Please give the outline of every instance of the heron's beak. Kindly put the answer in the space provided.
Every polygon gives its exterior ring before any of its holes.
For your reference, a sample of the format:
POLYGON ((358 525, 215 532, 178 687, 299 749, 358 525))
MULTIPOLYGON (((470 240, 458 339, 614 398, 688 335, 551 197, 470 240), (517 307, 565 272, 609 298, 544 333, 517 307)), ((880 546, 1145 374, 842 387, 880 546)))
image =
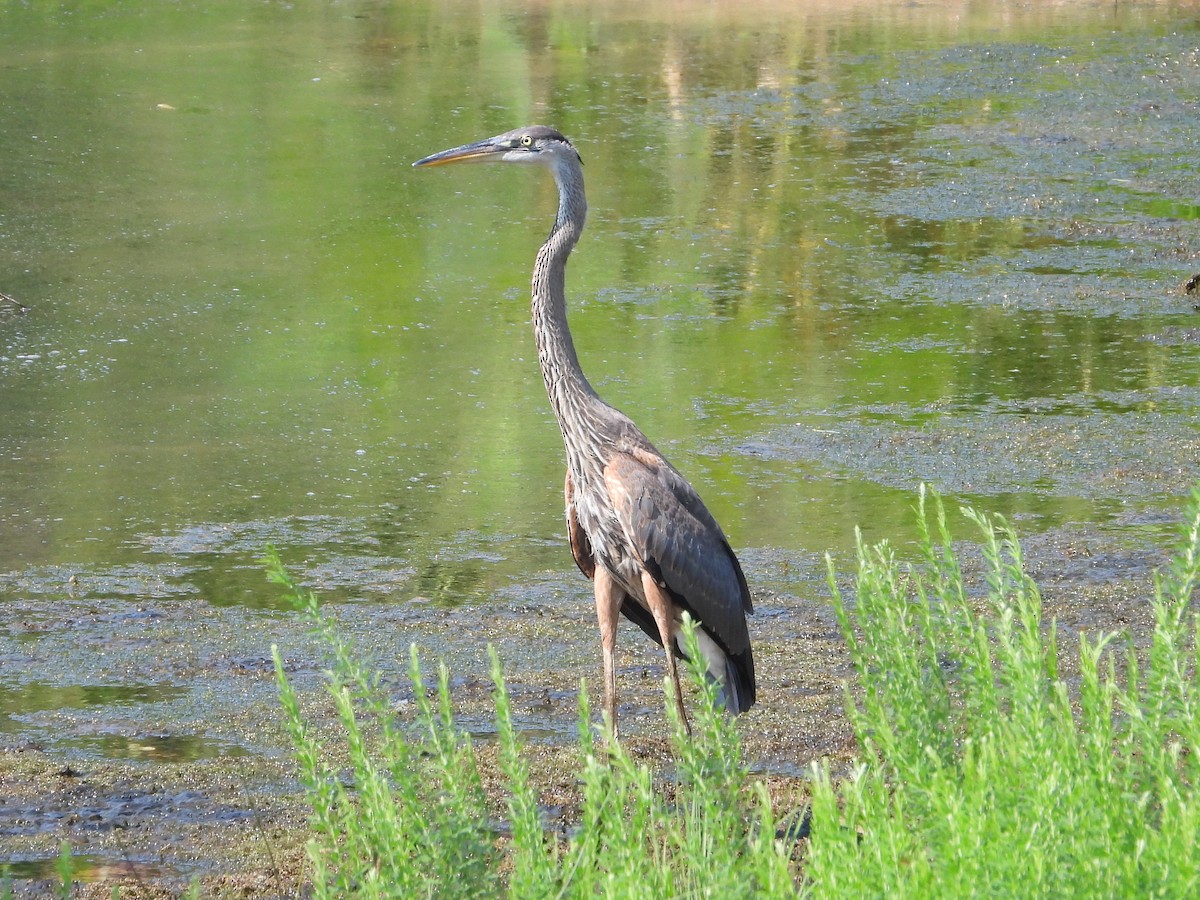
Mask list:
POLYGON ((430 166, 438 166, 461 162, 480 162, 497 158, 512 148, 510 144, 498 142, 493 138, 438 152, 413 163, 413 167, 430 166))

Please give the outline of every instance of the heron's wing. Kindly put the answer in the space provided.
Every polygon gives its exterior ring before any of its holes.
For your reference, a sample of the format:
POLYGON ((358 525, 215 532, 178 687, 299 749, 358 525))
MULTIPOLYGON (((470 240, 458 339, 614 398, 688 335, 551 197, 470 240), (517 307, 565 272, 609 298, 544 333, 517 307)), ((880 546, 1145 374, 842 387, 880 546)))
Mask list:
POLYGON ((703 624, 704 629, 727 653, 737 656, 748 653, 750 641, 744 613, 752 611, 750 595, 741 567, 721 530, 690 484, 655 451, 635 446, 615 454, 603 472, 616 516, 649 573, 669 594, 703 624))
POLYGON ((568 468, 565 480, 565 502, 569 543, 574 560, 581 571, 587 578, 593 579, 595 572, 595 561, 590 541, 579 523, 576 515, 573 501, 574 497, 574 484, 568 468))

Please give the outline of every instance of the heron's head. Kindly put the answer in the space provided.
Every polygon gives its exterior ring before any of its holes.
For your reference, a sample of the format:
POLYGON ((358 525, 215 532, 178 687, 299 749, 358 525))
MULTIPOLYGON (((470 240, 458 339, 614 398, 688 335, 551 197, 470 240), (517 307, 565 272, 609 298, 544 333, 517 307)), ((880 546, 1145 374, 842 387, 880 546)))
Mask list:
POLYGON ((581 163, 579 155, 569 140, 559 132, 546 126, 535 125, 511 131, 483 140, 439 152, 412 163, 415 167, 446 165, 451 163, 496 161, 540 164, 552 169, 564 162, 581 163))

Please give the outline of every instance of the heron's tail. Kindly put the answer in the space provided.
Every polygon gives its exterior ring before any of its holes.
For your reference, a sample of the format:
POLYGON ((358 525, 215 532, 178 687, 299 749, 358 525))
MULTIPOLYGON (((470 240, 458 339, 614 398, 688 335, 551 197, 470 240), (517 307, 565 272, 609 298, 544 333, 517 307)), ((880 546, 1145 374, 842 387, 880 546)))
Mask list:
POLYGON ((697 636, 701 652, 707 664, 707 677, 719 687, 718 703, 728 712, 735 715, 747 711, 756 701, 756 689, 752 654, 749 647, 741 654, 729 654, 703 631, 698 629, 697 636))
POLYGON ((723 678, 717 677, 709 673, 709 677, 717 681, 720 686, 718 701, 725 710, 732 714, 736 715, 746 711, 754 704, 756 697, 755 685, 753 679, 752 660, 748 650, 745 655, 751 667, 748 681, 743 667, 739 666, 733 657, 725 656, 723 678))

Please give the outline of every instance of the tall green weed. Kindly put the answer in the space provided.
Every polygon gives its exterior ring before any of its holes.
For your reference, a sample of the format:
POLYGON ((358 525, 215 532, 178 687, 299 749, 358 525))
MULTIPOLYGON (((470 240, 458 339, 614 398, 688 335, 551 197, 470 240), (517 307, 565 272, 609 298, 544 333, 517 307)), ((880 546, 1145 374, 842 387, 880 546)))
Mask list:
MULTIPOLYGON (((362 665, 320 611, 315 596, 297 587, 273 553, 268 560, 269 577, 283 586, 333 656, 327 684, 338 716, 340 748, 323 747, 309 726, 275 648, 276 675, 284 711, 312 812, 313 838, 309 846, 315 897, 586 897, 631 898, 788 896, 796 889, 788 848, 777 840, 772 806, 761 784, 750 788, 735 724, 719 710, 716 692, 695 664, 689 670, 699 689, 690 739, 678 718, 671 719, 676 760, 669 787, 613 740, 607 727, 600 743, 593 734, 586 690, 580 689, 578 780, 583 793, 580 825, 564 840, 546 827, 530 777, 497 655, 491 652, 500 766, 507 786, 501 827, 488 805, 470 738, 454 726, 446 668, 440 667, 435 703, 430 701, 415 647, 408 672, 417 706, 415 724, 396 720, 386 690, 362 665), (334 766, 338 759, 350 760, 348 775, 334 766)), ((685 625, 692 660, 701 660, 690 621, 685 625)))
POLYGON ((980 534, 984 568, 984 597, 968 594, 938 498, 929 503, 923 491, 919 508, 924 559, 919 567, 901 567, 887 543, 867 548, 859 537, 856 604, 842 597, 829 567, 837 614, 859 678, 858 691, 848 691, 847 709, 863 755, 850 777, 835 781, 828 766, 815 766, 812 839, 805 872, 810 891, 819 896, 1197 896, 1200 892, 1200 797, 1196 790, 1200 753, 1200 684, 1197 680, 1197 620, 1190 604, 1200 573, 1200 493, 1193 495, 1179 549, 1168 569, 1156 579, 1152 607, 1156 624, 1142 663, 1138 650, 1114 634, 1079 638, 1079 679, 1071 682, 1061 676, 1055 627, 1044 622, 1039 590, 1026 574, 1018 540, 1007 523, 964 509, 980 534))
POLYGON ((781 831, 766 787, 748 776, 735 721, 720 713, 712 687, 696 667, 693 736, 688 738, 664 689, 676 760, 672 771, 656 773, 591 725, 587 691, 580 690, 578 768, 581 820, 566 838, 546 828, 497 658, 492 654, 499 766, 508 790, 502 799, 485 796, 470 739, 454 725, 445 667, 431 693, 413 649, 408 670, 417 704, 416 722, 397 722, 387 694, 323 617, 312 594, 297 588, 274 556, 268 568, 331 651, 329 689, 339 720, 339 748, 323 747, 307 724, 276 651, 277 680, 313 814, 312 866, 316 897, 787 897, 799 890, 820 897, 1037 896, 1192 896, 1200 893, 1200 802, 1196 790, 1200 751, 1197 619, 1189 605, 1200 575, 1200 492, 1189 506, 1180 550, 1153 586, 1154 632, 1138 646, 1114 634, 1080 638, 1074 676, 1063 675, 1055 626, 1044 621, 1039 590, 1026 574, 1018 539, 1005 521, 963 510, 979 534, 983 583, 969 591, 939 501, 922 493, 919 506, 922 556, 916 565, 901 565, 886 542, 870 548, 859 538, 855 602, 840 595, 830 566, 835 608, 858 678, 847 691, 847 709, 862 755, 849 774, 814 765, 810 839, 799 875, 793 861, 794 839, 781 831))

